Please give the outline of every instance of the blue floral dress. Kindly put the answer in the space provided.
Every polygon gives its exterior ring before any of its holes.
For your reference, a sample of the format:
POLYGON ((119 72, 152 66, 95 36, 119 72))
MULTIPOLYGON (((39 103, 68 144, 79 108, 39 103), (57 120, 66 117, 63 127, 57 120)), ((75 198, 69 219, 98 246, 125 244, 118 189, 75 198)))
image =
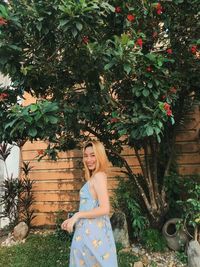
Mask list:
MULTIPOLYGON (((116 253, 116 249, 109 217, 108 215, 104 215, 93 219, 81 219, 76 223, 75 230, 71 246, 70 255, 70 263, 69 267, 116 267, 118 266, 116 253)), ((99 206, 98 200, 94 199, 91 194, 89 188, 89 184, 90 183, 86 182, 80 191, 80 202, 79 211, 88 211, 99 206)))

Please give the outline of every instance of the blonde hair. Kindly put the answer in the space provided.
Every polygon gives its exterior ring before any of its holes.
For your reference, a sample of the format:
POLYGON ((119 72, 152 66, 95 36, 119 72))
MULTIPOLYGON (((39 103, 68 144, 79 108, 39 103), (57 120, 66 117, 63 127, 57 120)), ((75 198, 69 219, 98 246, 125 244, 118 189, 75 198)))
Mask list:
MULTIPOLYGON (((91 140, 84 145, 83 150, 83 155, 87 147, 92 147, 96 158, 96 167, 93 173, 92 174, 93 175, 98 172, 106 172, 106 171, 108 167, 108 163, 109 163, 105 150, 104 145, 99 141, 95 140, 91 140)), ((91 173, 86 164, 83 157, 83 161, 85 169, 85 176, 86 180, 90 179, 91 177, 91 173)))

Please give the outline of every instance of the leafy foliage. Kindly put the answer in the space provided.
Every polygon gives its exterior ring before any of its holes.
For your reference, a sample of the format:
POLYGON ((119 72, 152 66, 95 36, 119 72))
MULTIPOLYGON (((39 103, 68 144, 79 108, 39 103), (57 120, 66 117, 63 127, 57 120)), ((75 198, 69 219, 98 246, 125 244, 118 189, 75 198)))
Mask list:
POLYGON ((3 182, 1 188, 2 186, 2 191, 4 192, 0 199, 0 203, 4 208, 1 217, 5 217, 9 219, 9 226, 12 227, 18 224, 22 220, 27 223, 27 224, 30 228, 32 220, 35 218, 34 212, 35 214, 35 210, 33 210, 32 206, 34 198, 33 195, 32 189, 34 181, 29 179, 28 176, 29 172, 31 168, 28 163, 23 162, 23 167, 24 177, 21 179, 11 177, 7 177, 3 182))
POLYGON ((61 229, 61 225, 62 223, 66 218, 66 212, 60 210, 60 211, 57 212, 56 221, 56 223, 55 236, 59 239, 66 242, 67 240, 67 242, 71 242, 72 240, 73 234, 71 234, 66 231, 61 229))
POLYGON ((149 224, 147 215, 143 212, 141 205, 141 203, 138 203, 137 191, 132 188, 134 188, 134 184, 133 180, 129 179, 126 179, 118 178, 119 182, 112 200, 112 205, 115 210, 120 210, 125 213, 127 219, 129 231, 129 235, 132 239, 135 238, 140 238, 143 232, 148 226, 148 224, 149 224))
POLYGON ((123 166, 130 177, 134 180, 154 225, 160 225, 168 209, 163 181, 165 175, 169 173, 170 168, 174 154, 174 144, 178 126, 183 120, 185 114, 199 96, 199 46, 200 42, 197 35, 199 24, 198 1, 191 0, 154 2, 150 1, 131 1, 105 0, 55 1, 51 4, 47 1, 12 1, 0 3, 0 71, 11 78, 11 86, 0 90, 0 113, 1 123, 0 136, 3 141, 14 141, 22 143, 28 139, 32 140, 43 139, 49 140, 53 145, 49 149, 66 150, 73 147, 90 136, 94 136, 101 140, 106 145, 111 161, 119 166, 123 166), (137 179, 122 153, 124 145, 135 151, 144 177, 145 186, 137 179), (22 96, 24 91, 28 91, 39 99, 38 103, 23 107, 17 102, 17 96, 22 96), (167 155, 160 171, 159 158, 162 153, 162 143, 167 141, 168 146, 167 155))
POLYGON ((197 189, 200 182, 200 178, 199 175, 188 175, 186 176, 180 175, 176 173, 171 173, 170 175, 166 177, 165 182, 166 189, 168 201, 170 207, 168 216, 171 217, 180 216, 183 214, 184 202, 191 198, 196 198, 198 190, 194 188, 197 187, 197 189), (180 205, 177 205, 177 203, 180 203, 180 205), (181 205, 182 202, 183 205, 181 205))
POLYGON ((183 224, 188 233, 188 227, 192 226, 194 230, 193 232, 193 236, 192 237, 196 240, 200 240, 200 235, 199 231, 200 223, 200 185, 196 183, 193 189, 189 191, 189 197, 187 200, 183 201, 178 201, 178 204, 182 207, 183 211, 182 217, 183 219, 183 224))
POLYGON ((193 238, 198 239, 199 237, 200 210, 199 191, 200 179, 199 175, 181 176, 175 173, 174 173, 167 177, 165 182, 167 195, 169 204, 169 211, 167 215, 168 218, 174 217, 178 217, 182 218, 177 226, 182 228, 193 238))

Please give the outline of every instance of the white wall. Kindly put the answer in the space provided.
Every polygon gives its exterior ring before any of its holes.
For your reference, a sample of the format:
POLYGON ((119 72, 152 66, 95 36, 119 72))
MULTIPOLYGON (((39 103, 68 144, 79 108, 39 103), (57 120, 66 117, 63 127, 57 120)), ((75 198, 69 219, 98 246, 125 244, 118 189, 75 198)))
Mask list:
MULTIPOLYGON (((1 196, 3 192, 1 186, 2 182, 4 179, 4 163, 1 159, 0 162, 0 196, 1 196)), ((6 222, 2 222, 5 220, 1 219, 0 220, 0 228, 4 226, 6 222)), ((3 208, 1 204, 0 207, 0 213, 1 213, 3 208)))
MULTIPOLYGON (((13 178, 17 178, 19 174, 19 166, 20 152, 18 147, 17 146, 13 146, 11 153, 8 157, 6 161, 6 163, 8 171, 9 176, 13 175, 13 178)), ((7 176, 5 168, 4 163, 1 159, 0 162, 0 184, 7 176)), ((0 84, 4 86, 8 86, 10 83, 10 81, 8 77, 4 77, 4 76, 0 74, 0 84)), ((8 222, 8 221, 4 219, 0 219, 0 228, 4 227, 8 222)), ((0 212, 1 212, 3 208, 1 205, 0 208, 0 212)), ((0 190, 0 194, 2 194, 3 193, 1 189, 0 190)))
MULTIPOLYGON (((14 178, 18 178, 19 174, 19 160, 20 152, 19 147, 15 146, 13 146, 11 150, 11 152, 7 159, 6 158, 6 163, 8 172, 8 176, 10 177, 12 176, 14 178)), ((7 174, 5 168, 4 169, 4 178, 8 177, 7 176, 7 174)))

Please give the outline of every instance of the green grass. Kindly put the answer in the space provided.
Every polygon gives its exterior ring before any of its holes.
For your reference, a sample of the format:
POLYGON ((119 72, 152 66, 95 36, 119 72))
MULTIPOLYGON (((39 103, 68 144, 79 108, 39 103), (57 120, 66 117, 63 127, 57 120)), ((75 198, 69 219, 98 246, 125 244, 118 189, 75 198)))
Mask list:
MULTIPOLYGON (((70 244, 71 243, 59 240, 54 234, 50 234, 46 236, 42 235, 36 235, 30 234, 25 243, 18 245, 10 247, 11 248, 0 247, 0 267, 59 267, 63 266, 68 267, 69 265, 69 260, 70 244)), ((130 267, 130 263, 133 263, 139 259, 127 252, 119 252, 118 257, 119 267, 130 267)))
POLYGON ((37 235, 30 235, 24 244, 13 246, 9 248, 1 247, 0 250, 0 267, 55 267, 68 266, 69 245, 62 241, 58 240, 53 234, 47 236, 37 235))

